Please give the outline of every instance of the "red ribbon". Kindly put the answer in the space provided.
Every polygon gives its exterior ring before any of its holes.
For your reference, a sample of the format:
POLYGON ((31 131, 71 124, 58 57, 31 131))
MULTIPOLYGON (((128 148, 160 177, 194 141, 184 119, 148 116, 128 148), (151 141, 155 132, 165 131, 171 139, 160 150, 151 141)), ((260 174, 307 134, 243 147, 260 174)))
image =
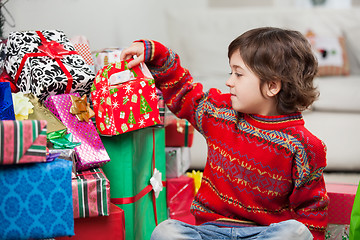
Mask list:
MULTIPOLYGON (((139 192, 139 193, 132 197, 120 198, 111 198, 111 202, 114 204, 129 204, 134 203, 146 195, 151 191, 153 190, 153 188, 151 184, 149 184, 139 192)), ((155 192, 153 191, 152 197, 153 201, 153 205, 155 221, 156 227, 158 224, 157 218, 156 201, 155 192)), ((153 129, 153 154, 152 159, 153 157, 152 166, 153 171, 154 173, 155 165, 155 129, 153 129)), ((162 181, 163 186, 166 186, 166 181, 162 181)))
POLYGON ((64 55, 67 55, 78 54, 77 51, 69 51, 65 49, 64 49, 63 45, 54 41, 47 41, 46 39, 40 31, 36 31, 42 42, 42 44, 38 48, 40 52, 36 53, 26 53, 22 59, 22 60, 16 74, 14 79, 15 83, 16 83, 19 77, 27 59, 30 57, 39 57, 46 56, 50 57, 56 61, 68 79, 68 82, 66 88, 65 93, 69 93, 71 89, 73 80, 73 77, 60 60, 64 55))
POLYGON ((63 58, 63 55, 69 52, 69 51, 63 48, 65 47, 61 44, 55 41, 51 41, 49 42, 43 42, 38 48, 39 51, 44 53, 53 59, 58 58, 63 58))

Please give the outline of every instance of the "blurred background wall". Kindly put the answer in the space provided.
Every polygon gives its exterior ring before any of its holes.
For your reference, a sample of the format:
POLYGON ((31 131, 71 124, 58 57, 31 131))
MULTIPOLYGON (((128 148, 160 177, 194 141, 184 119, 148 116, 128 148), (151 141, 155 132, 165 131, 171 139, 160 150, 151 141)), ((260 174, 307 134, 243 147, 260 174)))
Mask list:
POLYGON ((245 0, 141 0, 103 0, 101 1, 91 0, 0 0, 3 5, 2 12, 5 17, 6 21, 3 28, 5 38, 11 31, 55 29, 63 30, 68 37, 79 35, 83 35, 87 37, 90 42, 90 47, 95 50, 107 47, 126 47, 134 40, 141 38, 147 38, 157 40, 165 44, 168 42, 168 36, 166 30, 166 20, 165 15, 167 9, 225 8, 242 7, 287 7, 291 6, 298 7, 313 7, 314 4, 319 4, 326 7, 350 7, 353 5, 360 5, 360 0, 245 0))

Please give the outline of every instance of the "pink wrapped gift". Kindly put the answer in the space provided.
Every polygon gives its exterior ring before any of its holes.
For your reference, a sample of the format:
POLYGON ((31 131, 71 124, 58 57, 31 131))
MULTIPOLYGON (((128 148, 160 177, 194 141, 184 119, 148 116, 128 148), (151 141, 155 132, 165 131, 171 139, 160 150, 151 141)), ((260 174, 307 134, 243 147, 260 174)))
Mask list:
POLYGON ((329 224, 350 224, 351 213, 355 197, 358 185, 350 184, 330 183, 326 183, 326 187, 328 195, 330 199, 329 210, 328 209, 329 219, 329 224))
POLYGON ((73 103, 71 96, 80 97, 79 93, 73 93, 69 94, 66 94, 49 96, 44 103, 44 104, 56 117, 60 119, 63 124, 67 127, 69 133, 73 133, 73 142, 81 142, 81 146, 74 147, 78 157, 78 160, 76 166, 77 171, 87 170, 88 169, 101 166, 110 161, 110 159, 107 153, 94 125, 91 121, 85 121, 90 116, 85 116, 85 113, 78 114, 74 114, 70 113, 73 103))
POLYGON ((80 218, 100 216, 108 216, 110 211, 109 212, 110 194, 110 185, 109 181, 103 172, 101 168, 97 168, 89 170, 76 173, 76 178, 72 179, 73 204, 74 212, 74 218, 80 218))

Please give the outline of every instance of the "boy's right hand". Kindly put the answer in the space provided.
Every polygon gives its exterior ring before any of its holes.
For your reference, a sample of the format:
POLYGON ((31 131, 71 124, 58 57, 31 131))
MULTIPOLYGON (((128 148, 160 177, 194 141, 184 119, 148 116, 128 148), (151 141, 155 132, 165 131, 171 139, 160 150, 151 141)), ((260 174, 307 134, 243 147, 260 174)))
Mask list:
POLYGON ((133 42, 131 46, 121 51, 120 59, 121 61, 126 60, 131 58, 135 55, 138 57, 136 58, 127 64, 128 68, 131 68, 141 63, 142 62, 144 62, 145 56, 145 50, 144 43, 140 42, 133 42))

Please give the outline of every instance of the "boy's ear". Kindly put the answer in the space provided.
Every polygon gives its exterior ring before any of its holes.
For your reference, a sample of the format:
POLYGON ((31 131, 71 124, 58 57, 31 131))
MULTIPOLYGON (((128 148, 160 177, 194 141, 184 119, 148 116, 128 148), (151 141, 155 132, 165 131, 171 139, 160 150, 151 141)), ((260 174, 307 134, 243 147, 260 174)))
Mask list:
POLYGON ((275 80, 277 81, 271 81, 267 83, 267 95, 268 97, 272 97, 279 93, 279 92, 281 89, 281 81, 279 80, 275 80))

